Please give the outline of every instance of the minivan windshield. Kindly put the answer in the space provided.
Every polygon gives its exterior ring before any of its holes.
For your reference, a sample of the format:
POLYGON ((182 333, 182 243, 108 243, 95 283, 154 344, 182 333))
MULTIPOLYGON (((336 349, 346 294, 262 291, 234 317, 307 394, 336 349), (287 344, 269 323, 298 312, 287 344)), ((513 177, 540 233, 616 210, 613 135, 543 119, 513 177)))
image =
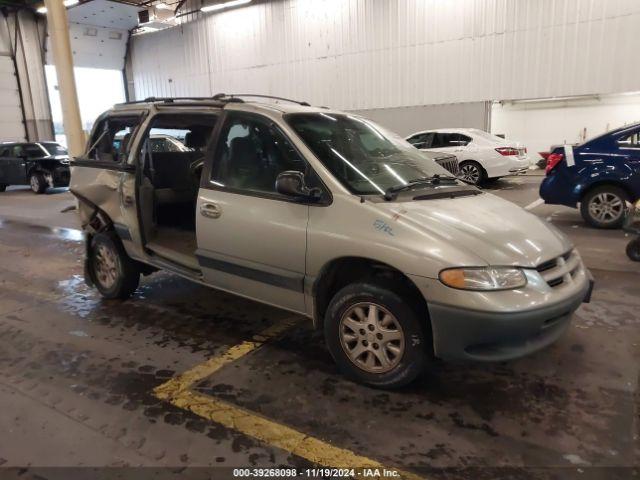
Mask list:
POLYGON ((293 113, 284 116, 287 122, 317 157, 350 192, 361 195, 376 194, 383 194, 391 189, 403 186, 420 179, 429 178, 436 174, 443 177, 450 176, 449 172, 396 134, 390 132, 370 121, 354 115, 326 113, 293 113))

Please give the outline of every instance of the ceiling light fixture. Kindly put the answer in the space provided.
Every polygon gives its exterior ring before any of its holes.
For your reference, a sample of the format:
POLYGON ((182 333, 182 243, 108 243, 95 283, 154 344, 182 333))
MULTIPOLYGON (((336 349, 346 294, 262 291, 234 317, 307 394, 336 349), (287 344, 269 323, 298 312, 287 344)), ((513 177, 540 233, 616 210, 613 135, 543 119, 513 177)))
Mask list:
POLYGON ((217 11, 225 9, 250 3, 253 0, 232 0, 226 2, 215 4, 204 6, 199 9, 203 12, 217 11))

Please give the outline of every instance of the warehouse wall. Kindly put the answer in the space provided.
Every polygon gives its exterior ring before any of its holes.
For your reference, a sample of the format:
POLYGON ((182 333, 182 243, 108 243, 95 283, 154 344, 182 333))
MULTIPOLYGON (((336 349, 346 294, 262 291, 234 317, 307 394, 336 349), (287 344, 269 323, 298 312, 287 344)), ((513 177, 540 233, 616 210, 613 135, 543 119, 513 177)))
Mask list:
POLYGON ((538 158, 537 152, 547 151, 552 144, 579 143, 586 139, 625 125, 640 122, 640 94, 630 94, 628 95, 613 95, 571 99, 560 101, 516 102, 497 103, 493 105, 491 119, 491 133, 504 134, 507 138, 524 143, 528 148, 533 158, 538 158))
POLYGON ((138 98, 154 95, 208 95, 218 92, 260 92, 292 97, 347 110, 368 110, 395 107, 484 101, 494 99, 520 99, 640 90, 640 66, 634 46, 640 17, 640 2, 631 0, 270 0, 262 2, 221 13, 196 15, 197 19, 172 29, 133 37, 132 53, 135 89, 138 98))
POLYGON ((359 110, 355 112, 380 124, 401 135, 406 136, 417 131, 435 128, 452 127, 458 127, 477 128, 489 131, 490 107, 490 102, 466 102, 465 103, 417 106, 363 110, 359 110))
POLYGON ((16 74, 15 64, 13 60, 13 43, 11 34, 9 30, 8 22, 6 18, 0 17, 0 141, 5 140, 24 140, 26 137, 26 131, 24 121, 20 91, 16 74))
POLYGON ((0 16, 0 140, 20 140, 27 139, 31 141, 54 139, 44 71, 43 52, 45 33, 45 22, 30 12, 21 11, 17 13, 11 12, 0 16))

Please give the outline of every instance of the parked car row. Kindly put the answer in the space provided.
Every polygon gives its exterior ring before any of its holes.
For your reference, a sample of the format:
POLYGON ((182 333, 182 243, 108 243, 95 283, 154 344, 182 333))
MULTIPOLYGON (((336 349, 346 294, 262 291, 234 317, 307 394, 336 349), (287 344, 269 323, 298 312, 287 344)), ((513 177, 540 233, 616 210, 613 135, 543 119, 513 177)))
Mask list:
MULTIPOLYGON (((140 276, 165 269, 197 282, 309 317, 317 329, 323 331, 331 354, 342 371, 355 380, 377 387, 396 387, 412 381, 434 357, 452 360, 501 361, 526 355, 556 341, 568 327, 573 312, 590 297, 593 282, 577 251, 562 233, 538 217, 451 174, 456 159, 442 151, 419 151, 400 137, 357 115, 285 101, 267 105, 237 97, 217 96, 212 99, 153 100, 116 106, 97 120, 85 153, 73 161, 71 191, 77 197, 86 239, 85 279, 106 298, 127 298, 137 288, 140 276), (167 149, 153 146, 157 132, 183 139, 186 149, 167 149), (123 138, 116 151, 113 138, 123 138), (116 177, 121 188, 112 188, 116 177)), ((473 132, 477 148, 517 148, 473 132)), ((487 167, 487 175, 508 174, 513 167, 487 167)), ((511 155, 495 154, 517 164, 523 152, 511 155)))

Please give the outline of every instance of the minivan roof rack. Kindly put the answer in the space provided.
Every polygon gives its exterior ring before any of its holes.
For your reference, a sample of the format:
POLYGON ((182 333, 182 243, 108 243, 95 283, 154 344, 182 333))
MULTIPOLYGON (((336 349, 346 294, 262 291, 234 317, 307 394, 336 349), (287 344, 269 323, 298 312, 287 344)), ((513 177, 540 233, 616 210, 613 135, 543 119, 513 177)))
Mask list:
MULTIPOLYGON (((147 98, 140 100, 131 101, 119 103, 116 105, 128 105, 146 103, 162 102, 163 103, 173 103, 177 101, 207 102, 216 101, 222 101, 211 97, 147 97, 147 98)), ((228 100, 231 101, 242 102, 242 100, 238 99, 236 100, 228 100)))
POLYGON ((300 101, 282 97, 276 96, 257 94, 230 94, 220 93, 211 97, 215 100, 226 101, 242 101, 240 97, 248 97, 269 99, 286 101, 287 102, 294 103, 303 106, 311 106, 308 102, 304 101, 300 101))
POLYGON ((240 97, 248 97, 270 99, 284 101, 301 105, 302 106, 310 106, 310 104, 304 101, 299 101, 282 97, 268 95, 254 94, 231 94, 219 93, 211 97, 148 97, 144 99, 119 103, 116 105, 128 105, 159 102, 166 103, 171 103, 183 101, 202 102, 209 102, 214 101, 224 103, 234 102, 235 103, 244 103, 244 100, 240 97))

